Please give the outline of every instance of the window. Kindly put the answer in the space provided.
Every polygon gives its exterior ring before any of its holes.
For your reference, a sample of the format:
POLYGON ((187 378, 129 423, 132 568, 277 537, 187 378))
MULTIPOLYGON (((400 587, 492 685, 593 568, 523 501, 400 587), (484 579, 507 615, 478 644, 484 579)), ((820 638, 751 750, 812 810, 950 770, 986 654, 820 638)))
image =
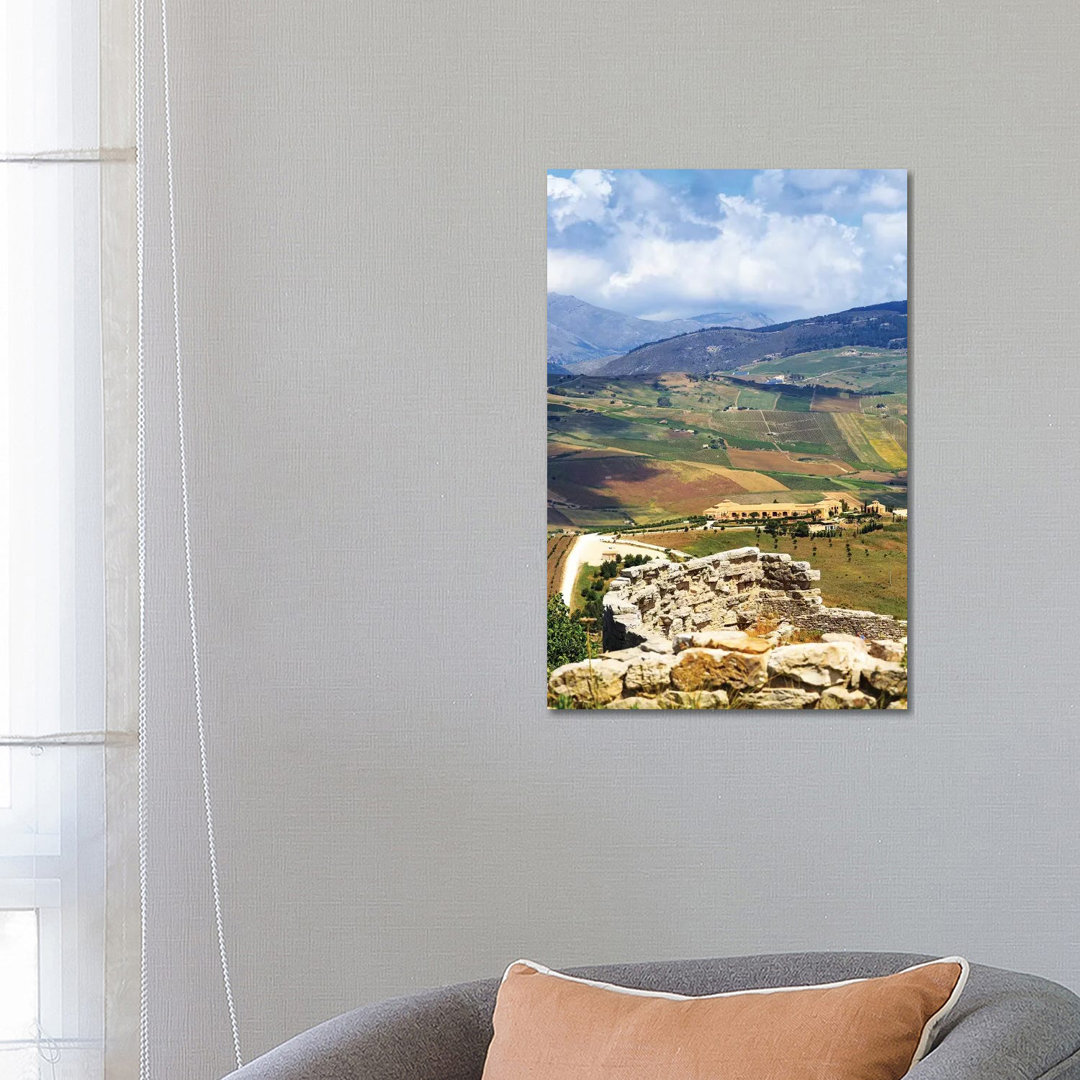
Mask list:
POLYGON ((5 87, 0 145, 0 320, 6 336, 0 387, 0 926, 0 1080, 91 1080, 104 1074, 104 598, 100 263, 100 165, 98 161, 98 0, 10 0, 5 6, 5 87))

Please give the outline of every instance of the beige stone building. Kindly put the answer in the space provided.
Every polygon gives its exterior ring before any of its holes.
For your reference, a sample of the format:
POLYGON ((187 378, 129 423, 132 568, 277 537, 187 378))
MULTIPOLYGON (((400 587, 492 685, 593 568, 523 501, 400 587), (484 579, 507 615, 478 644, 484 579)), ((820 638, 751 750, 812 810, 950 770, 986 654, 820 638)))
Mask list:
POLYGON ((801 503, 774 501, 758 503, 740 503, 729 500, 724 500, 705 511, 706 516, 721 521, 754 518, 780 518, 810 515, 816 511, 819 518, 828 518, 843 513, 845 506, 841 499, 824 499, 815 503, 801 503))

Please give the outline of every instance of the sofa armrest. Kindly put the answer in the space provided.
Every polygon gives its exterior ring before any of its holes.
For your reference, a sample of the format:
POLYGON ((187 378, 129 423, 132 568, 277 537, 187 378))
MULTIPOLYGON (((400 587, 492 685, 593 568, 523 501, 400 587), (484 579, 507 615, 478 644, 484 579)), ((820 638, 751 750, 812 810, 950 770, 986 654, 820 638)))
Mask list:
POLYGON ((910 1071, 906 1080, 1080 1080, 1080 1002, 1074 994, 1056 983, 1028 975, 975 965, 955 1010, 936 1037, 934 1049, 910 1071))
POLYGON ((225 1080, 480 1080, 492 1034, 491 1013, 496 983, 490 980, 437 989, 360 1008, 326 1022, 300 1034, 229 1075, 225 1080))

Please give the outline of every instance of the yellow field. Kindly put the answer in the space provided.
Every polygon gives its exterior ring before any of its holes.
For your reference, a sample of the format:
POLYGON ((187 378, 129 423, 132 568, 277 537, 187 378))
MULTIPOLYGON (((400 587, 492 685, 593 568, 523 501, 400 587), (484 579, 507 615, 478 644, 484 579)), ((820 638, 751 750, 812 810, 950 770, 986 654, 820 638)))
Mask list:
POLYGON ((885 463, 890 469, 903 469, 907 467, 907 457, 906 450, 886 428, 885 423, 880 418, 862 416, 861 420, 864 430, 875 452, 885 463))
POLYGON ((855 413, 833 413, 833 418, 840 432, 859 460, 871 465, 879 465, 888 469, 902 469, 907 467, 907 456, 903 446, 886 430, 882 420, 855 413))
POLYGON ((780 491, 787 491, 785 485, 776 479, 752 470, 733 468, 707 463, 695 463, 696 467, 705 469, 717 475, 730 480, 747 492, 780 491))
POLYGON ((615 455, 635 456, 639 457, 648 456, 641 452, 613 447, 598 447, 549 439, 547 443, 547 454, 549 458, 573 455, 584 458, 589 457, 604 457, 615 455))

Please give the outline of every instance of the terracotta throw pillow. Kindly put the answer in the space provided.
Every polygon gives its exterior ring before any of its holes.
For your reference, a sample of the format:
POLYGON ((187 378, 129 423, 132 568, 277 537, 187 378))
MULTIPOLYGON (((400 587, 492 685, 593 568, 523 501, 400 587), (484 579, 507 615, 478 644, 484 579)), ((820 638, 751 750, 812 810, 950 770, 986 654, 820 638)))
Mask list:
POLYGON ((915 966, 890 976, 816 986, 743 991, 695 998, 623 988, 563 975, 527 961, 512 963, 502 980, 494 1013, 494 1034, 482 1080, 898 1080, 929 1051, 934 1031, 955 1004, 969 975, 967 961, 954 957, 915 966))

